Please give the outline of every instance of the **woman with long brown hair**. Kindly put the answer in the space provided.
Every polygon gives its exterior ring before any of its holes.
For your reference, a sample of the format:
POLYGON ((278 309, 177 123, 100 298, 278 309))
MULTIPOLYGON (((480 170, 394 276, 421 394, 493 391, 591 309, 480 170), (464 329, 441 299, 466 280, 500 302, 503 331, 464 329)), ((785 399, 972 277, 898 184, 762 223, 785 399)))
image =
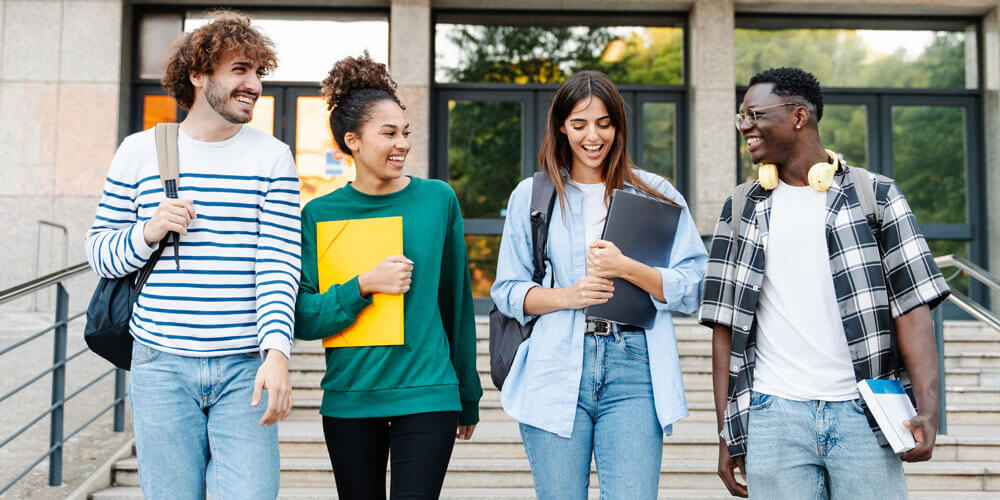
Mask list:
POLYGON ((539 498, 587 498, 592 454, 596 460, 602 498, 656 499, 664 434, 675 421, 687 415, 671 312, 692 313, 697 310, 707 254, 682 196, 666 179, 635 167, 628 155, 625 105, 618 90, 607 76, 597 71, 581 71, 559 85, 549 111, 545 137, 539 159, 541 169, 553 183, 560 204, 548 226, 546 283, 554 283, 544 288, 533 281, 530 210, 533 179, 525 179, 511 194, 500 250, 497 277, 490 293, 500 311, 524 324, 537 317, 532 336, 521 345, 503 387, 501 401, 506 412, 518 420, 539 498), (599 239, 613 190, 622 189, 683 207, 672 249, 667 267, 652 267, 625 256, 613 243, 599 239), (649 329, 587 317, 583 308, 609 301, 613 294, 612 278, 623 278, 649 293, 658 313, 649 329))

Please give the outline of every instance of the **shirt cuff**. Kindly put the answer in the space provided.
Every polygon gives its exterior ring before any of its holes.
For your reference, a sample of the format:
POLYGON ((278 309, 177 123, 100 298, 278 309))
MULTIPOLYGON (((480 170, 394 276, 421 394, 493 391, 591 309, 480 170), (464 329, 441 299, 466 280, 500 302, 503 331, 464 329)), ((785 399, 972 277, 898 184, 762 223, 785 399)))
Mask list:
POLYGON ((459 416, 459 425, 476 425, 479 421, 479 400, 474 401, 462 401, 462 409, 459 416))
POLYGON ((273 349, 279 351, 287 357, 290 361, 291 342, 287 336, 281 332, 277 331, 272 331, 264 336, 259 346, 262 358, 266 355, 266 351, 273 349))
POLYGON ((357 275, 354 278, 336 287, 334 291, 338 301, 345 312, 353 318, 356 318, 365 307, 372 304, 372 299, 362 296, 360 290, 357 275))
POLYGON ((527 324, 535 315, 528 315, 524 313, 524 301, 527 294, 532 288, 540 286, 539 284, 533 281, 527 281, 514 284, 511 288, 508 296, 512 314, 513 317, 518 320, 521 325, 527 324))
POLYGON ((665 301, 661 302, 654 297, 653 300, 658 309, 670 309, 673 304, 678 304, 683 300, 688 283, 687 284, 683 274, 673 269, 667 268, 656 268, 661 275, 662 286, 661 291, 663 294, 665 301))
POLYGON ((159 245, 159 242, 156 242, 151 246, 147 244, 144 238, 144 227, 147 221, 137 221, 131 228, 130 240, 133 248, 137 256, 145 263, 151 256, 159 245))

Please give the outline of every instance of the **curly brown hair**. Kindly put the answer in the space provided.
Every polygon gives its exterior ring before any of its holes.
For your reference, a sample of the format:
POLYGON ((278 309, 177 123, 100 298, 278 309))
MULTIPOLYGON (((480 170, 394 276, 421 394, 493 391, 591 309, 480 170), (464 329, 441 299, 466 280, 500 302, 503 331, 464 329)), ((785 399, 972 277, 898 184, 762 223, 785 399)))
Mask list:
POLYGON ((165 66, 161 84, 183 109, 188 110, 193 104, 196 90, 190 80, 190 72, 211 74, 222 58, 232 53, 237 53, 260 65, 260 71, 262 76, 277 67, 277 58, 273 41, 252 26, 249 17, 230 10, 218 10, 210 13, 211 22, 189 33, 184 33, 173 42, 165 66))
POLYGON ((344 139, 345 134, 349 132, 358 133, 363 124, 369 119, 374 104, 383 100, 390 100, 399 105, 401 109, 406 109, 399 99, 396 91, 397 85, 392 79, 385 64, 373 61, 366 50, 361 57, 347 57, 334 64, 327 77, 321 82, 322 94, 328 105, 328 110, 332 110, 330 116, 330 125, 333 137, 341 151, 346 154, 351 154, 344 139))

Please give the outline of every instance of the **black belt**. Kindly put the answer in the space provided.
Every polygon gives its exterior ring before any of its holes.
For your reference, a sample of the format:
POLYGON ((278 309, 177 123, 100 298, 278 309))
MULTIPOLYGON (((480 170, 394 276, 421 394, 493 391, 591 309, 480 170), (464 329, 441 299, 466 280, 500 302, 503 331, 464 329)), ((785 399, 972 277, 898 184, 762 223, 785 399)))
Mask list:
POLYGON ((628 332, 643 331, 641 327, 625 324, 620 324, 601 319, 593 318, 587 318, 585 322, 585 333, 597 336, 608 336, 612 335, 614 331, 623 332, 628 332))

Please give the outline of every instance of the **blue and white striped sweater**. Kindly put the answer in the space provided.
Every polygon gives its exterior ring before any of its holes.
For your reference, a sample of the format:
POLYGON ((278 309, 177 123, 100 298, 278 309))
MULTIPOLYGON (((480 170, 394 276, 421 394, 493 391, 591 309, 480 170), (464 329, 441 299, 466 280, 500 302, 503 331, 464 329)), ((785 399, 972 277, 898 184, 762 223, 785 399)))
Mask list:
MULTIPOLYGON (((245 125, 238 134, 226 141, 211 143, 195 141, 180 132, 178 150, 180 167, 179 198, 193 200, 196 215, 180 242, 181 273, 176 272, 173 244, 166 248, 137 301, 130 328, 135 339, 160 350, 186 356, 205 357, 275 348, 290 355, 295 300, 300 272, 300 231, 299 186, 294 163, 287 145, 245 125)), ((142 235, 143 224, 152 216, 164 195, 159 177, 152 129, 127 137, 115 154, 93 224, 86 238, 87 255, 93 269, 102 277, 121 277, 142 268, 156 248, 147 246, 142 235)))

